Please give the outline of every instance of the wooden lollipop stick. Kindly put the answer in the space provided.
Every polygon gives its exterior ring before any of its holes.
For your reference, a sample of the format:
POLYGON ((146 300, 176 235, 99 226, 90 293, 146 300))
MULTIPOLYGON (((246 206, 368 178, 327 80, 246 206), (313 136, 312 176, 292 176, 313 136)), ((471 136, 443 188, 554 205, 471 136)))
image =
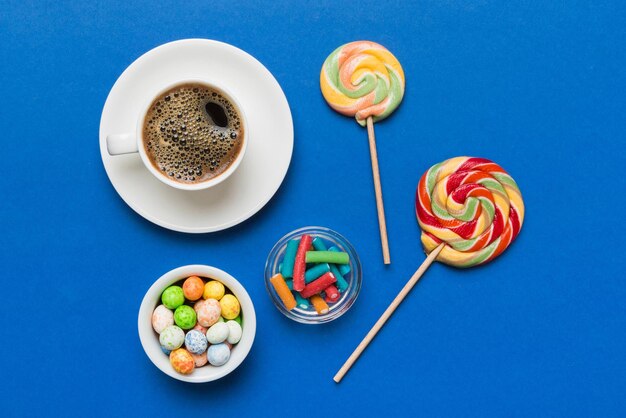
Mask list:
POLYGON ((386 322, 431 264, 444 247, 444 242, 432 251, 410 279, 395 298, 375 324, 339 370, 332 380, 339 383, 342 379, 386 322))
POLYGON ((371 161, 375 192, 378 217, 384 264, 390 264, 390 257, 384 209, 378 162, 373 121, 371 116, 366 119, 369 144, 371 161))

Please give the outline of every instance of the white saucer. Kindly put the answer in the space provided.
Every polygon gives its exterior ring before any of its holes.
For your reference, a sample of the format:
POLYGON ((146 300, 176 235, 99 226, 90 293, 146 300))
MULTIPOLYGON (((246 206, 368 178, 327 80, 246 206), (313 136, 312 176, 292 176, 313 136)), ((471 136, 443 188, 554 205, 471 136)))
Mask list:
POLYGON ((293 124, 288 102, 278 82, 262 64, 246 52, 225 43, 201 39, 187 39, 164 44, 142 55, 125 70, 114 85, 105 103, 100 124, 100 149, 104 166, 111 183, 124 201, 134 210, 149 221, 169 229, 183 232, 200 233, 222 230, 243 222, 257 212, 270 200, 281 184, 288 170, 293 150, 293 124), (140 108, 162 87, 178 80, 194 78, 217 80, 237 98, 247 119, 250 134, 247 151, 237 171, 219 185, 205 191, 184 191, 172 188, 155 178, 144 166, 138 154, 110 156, 106 148, 106 135, 134 132, 140 108))

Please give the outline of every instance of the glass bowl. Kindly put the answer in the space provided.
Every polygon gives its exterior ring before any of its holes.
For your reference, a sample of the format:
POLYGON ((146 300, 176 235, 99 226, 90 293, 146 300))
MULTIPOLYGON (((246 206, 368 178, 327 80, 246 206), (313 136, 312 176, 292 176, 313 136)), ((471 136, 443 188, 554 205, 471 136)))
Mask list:
POLYGON ((320 324, 329 322, 338 318, 350 309, 357 298, 360 291, 362 280, 362 273, 360 260, 354 248, 347 239, 338 233, 328 228, 316 226, 307 226, 293 231, 282 237, 271 250, 266 262, 264 275, 266 289, 276 308, 285 316, 295 321, 306 324, 320 324), (270 281, 271 277, 279 272, 279 267, 283 260, 287 243, 291 239, 297 238, 304 234, 309 234, 314 238, 318 237, 324 240, 328 248, 335 245, 340 250, 348 253, 350 258, 350 272, 343 276, 348 283, 348 287, 341 295, 338 301, 329 305, 329 311, 324 314, 318 314, 312 305, 305 309, 299 306, 290 311, 286 309, 270 281))

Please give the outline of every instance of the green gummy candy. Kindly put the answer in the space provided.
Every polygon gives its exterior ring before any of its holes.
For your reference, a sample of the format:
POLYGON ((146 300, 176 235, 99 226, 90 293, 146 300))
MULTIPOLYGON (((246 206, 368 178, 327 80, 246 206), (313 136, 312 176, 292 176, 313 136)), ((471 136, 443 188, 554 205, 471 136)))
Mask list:
POLYGON ((163 305, 170 309, 175 309, 184 304, 185 299, 184 295, 183 290, 180 286, 170 286, 163 291, 161 298, 163 305))
MULTIPOLYGON (((340 264, 342 265, 338 265, 338 270, 340 271, 341 275, 345 275, 348 274, 351 270, 350 265, 348 264, 340 264)), ((340 250, 335 246, 333 246, 329 248, 329 251, 338 252, 340 252, 340 250)))
POLYGON ((184 330, 192 329, 196 324, 196 314, 195 310, 191 307, 187 305, 182 305, 175 309, 174 318, 175 322, 178 326, 184 330))
POLYGON ((348 253, 344 252, 320 251, 307 251, 305 259, 306 263, 322 263, 345 264, 349 264, 349 257, 348 253))

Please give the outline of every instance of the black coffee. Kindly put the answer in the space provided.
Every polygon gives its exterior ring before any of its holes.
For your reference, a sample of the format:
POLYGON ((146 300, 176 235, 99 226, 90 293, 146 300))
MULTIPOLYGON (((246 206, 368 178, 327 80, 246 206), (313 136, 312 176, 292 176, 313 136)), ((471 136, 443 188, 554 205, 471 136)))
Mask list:
POLYGON ((193 84, 189 83, 173 88, 156 98, 151 105, 144 121, 143 136, 146 153, 153 165, 171 179, 183 183, 197 183, 209 180, 218 176, 228 169, 241 151, 244 135, 241 117, 234 105, 218 91, 202 84, 193 84))

